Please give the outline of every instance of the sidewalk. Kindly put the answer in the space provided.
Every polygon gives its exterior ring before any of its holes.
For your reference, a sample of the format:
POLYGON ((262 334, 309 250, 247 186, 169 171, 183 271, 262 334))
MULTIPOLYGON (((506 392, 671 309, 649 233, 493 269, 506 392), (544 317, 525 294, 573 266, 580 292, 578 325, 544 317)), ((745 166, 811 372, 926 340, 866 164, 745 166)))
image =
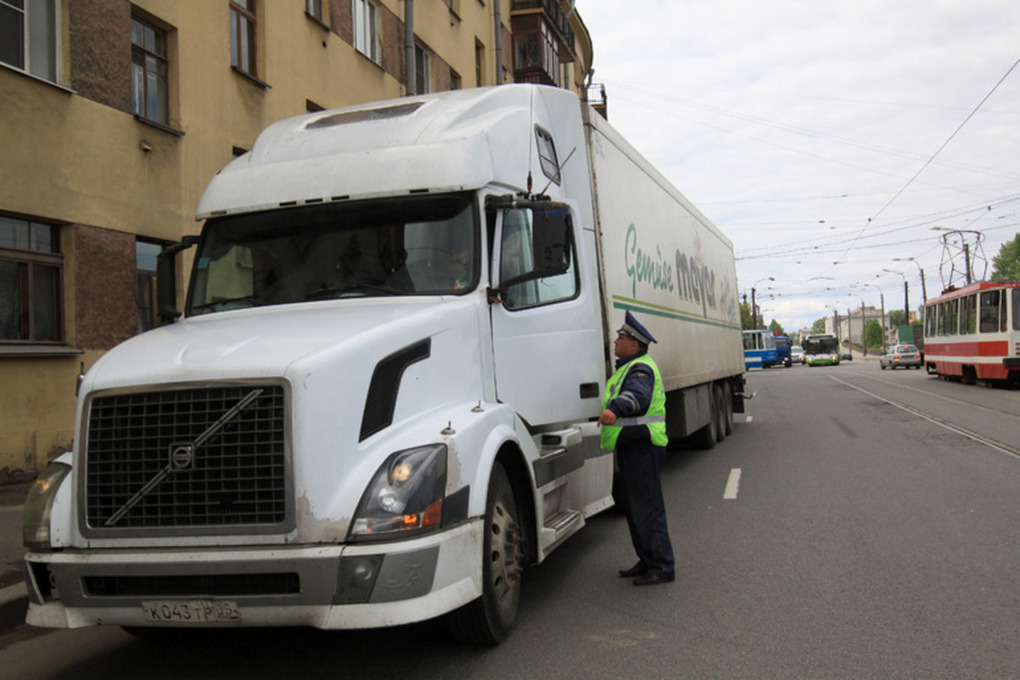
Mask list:
POLYGON ((9 485, 0 485, 0 635, 4 635, 14 628, 23 625, 28 602, 27 591, 23 580, 22 561, 25 551, 23 546, 21 520, 23 502, 32 483, 22 483, 9 485))

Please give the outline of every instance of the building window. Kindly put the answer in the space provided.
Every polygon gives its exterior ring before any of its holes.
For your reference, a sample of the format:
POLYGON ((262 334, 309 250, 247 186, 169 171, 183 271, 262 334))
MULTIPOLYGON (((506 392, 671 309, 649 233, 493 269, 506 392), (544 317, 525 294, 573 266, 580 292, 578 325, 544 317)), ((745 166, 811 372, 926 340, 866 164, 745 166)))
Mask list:
POLYGON ((142 118, 164 125, 168 125, 168 80, 167 37, 165 32, 133 16, 131 21, 133 113, 142 118))
POLYGON ((0 0, 0 62, 51 82, 57 82, 57 23, 58 17, 57 0, 0 0))
POLYGON ((256 23, 255 0, 230 0, 230 31, 231 65, 241 71, 252 76, 256 76, 256 23))
POLYGON ((305 0, 305 13, 321 23, 323 21, 322 0, 305 0))
POLYGON ((162 248, 158 244, 141 241, 136 241, 136 262, 137 300, 139 327, 140 332, 150 330, 157 325, 157 320, 155 299, 157 258, 162 248))
POLYGON ((375 62, 379 62, 379 33, 378 6, 370 0, 352 0, 354 24, 354 45, 357 50, 375 62))
POLYGON ((476 39, 475 44, 475 59, 476 81, 476 86, 481 88, 484 84, 484 77, 483 79, 484 70, 485 52, 484 45, 476 39))
POLYGON ((22 219, 0 216, 0 342, 59 342, 63 340, 62 305, 62 258, 59 245, 59 229, 55 226, 22 219))
POLYGON ((420 45, 415 44, 415 88, 414 92, 417 94, 426 94, 432 91, 431 75, 432 73, 432 55, 428 50, 420 45))
POLYGON ((458 72, 451 67, 449 76, 450 78, 450 90, 458 90, 462 88, 462 79, 458 72))

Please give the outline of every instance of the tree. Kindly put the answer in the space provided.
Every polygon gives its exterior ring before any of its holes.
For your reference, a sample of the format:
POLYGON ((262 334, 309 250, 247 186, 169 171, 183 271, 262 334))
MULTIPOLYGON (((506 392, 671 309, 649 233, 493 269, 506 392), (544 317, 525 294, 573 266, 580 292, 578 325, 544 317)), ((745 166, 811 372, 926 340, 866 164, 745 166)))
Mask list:
POLYGON ((900 326, 906 325, 906 318, 903 310, 895 309, 888 312, 888 322, 891 327, 896 328, 900 326))
POLYGON ((875 319, 870 319, 865 323, 864 336, 866 347, 870 349, 877 348, 881 348, 883 344, 883 333, 881 325, 875 319))
POLYGON ((743 301, 739 305, 741 320, 741 326, 742 330, 749 330, 753 328, 751 309, 750 303, 743 301))
POLYGON ((1018 233, 1013 240, 1005 243, 1001 247, 998 254, 993 259, 993 269, 991 281, 1020 281, 1020 233, 1018 233))
POLYGON ((822 316, 822 318, 815 320, 811 328, 811 332, 814 334, 824 334, 826 327, 826 318, 822 316))
POLYGON ((769 330, 773 331, 773 332, 777 331, 781 334, 785 334, 783 327, 779 322, 773 319, 769 325, 769 330))

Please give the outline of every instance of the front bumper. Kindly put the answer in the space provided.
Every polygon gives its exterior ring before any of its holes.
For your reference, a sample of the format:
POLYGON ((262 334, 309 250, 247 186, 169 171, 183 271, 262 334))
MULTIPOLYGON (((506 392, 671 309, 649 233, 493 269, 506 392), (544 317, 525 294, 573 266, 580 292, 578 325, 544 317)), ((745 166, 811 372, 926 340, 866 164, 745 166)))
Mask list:
POLYGON ((308 626, 326 629, 351 629, 398 625, 433 618, 469 602, 481 595, 482 523, 477 519, 442 532, 407 541, 339 546, 209 549, 116 550, 31 553, 26 557, 30 603, 26 621, 31 625, 56 628, 104 625, 164 627, 308 626), (225 620, 165 617, 155 622, 151 614, 155 607, 189 612, 202 605, 229 609, 234 615, 225 620))

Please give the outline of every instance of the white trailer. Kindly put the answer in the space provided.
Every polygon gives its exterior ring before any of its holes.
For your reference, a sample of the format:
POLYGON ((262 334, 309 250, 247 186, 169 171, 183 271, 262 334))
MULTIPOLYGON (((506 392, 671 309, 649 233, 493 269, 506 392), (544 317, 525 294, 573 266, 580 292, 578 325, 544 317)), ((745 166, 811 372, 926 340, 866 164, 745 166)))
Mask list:
POLYGON ((743 371, 732 248, 727 240, 608 126, 562 89, 516 85, 416 97, 300 116, 267 127, 251 151, 214 176, 198 208, 203 234, 166 250, 160 264, 160 312, 169 323, 110 350, 81 379, 74 449, 45 471, 25 507, 31 625, 54 627, 113 625, 144 632, 168 627, 307 626, 338 629, 390 626, 447 615, 461 639, 498 643, 515 623, 523 567, 540 562, 594 514, 612 505, 613 457, 599 449, 596 419, 611 361, 610 340, 626 309, 634 309, 660 341, 653 349, 668 388, 669 428, 674 436, 696 435, 706 447, 725 434, 740 403, 743 371), (174 256, 196 245, 183 317, 175 310, 174 256))

